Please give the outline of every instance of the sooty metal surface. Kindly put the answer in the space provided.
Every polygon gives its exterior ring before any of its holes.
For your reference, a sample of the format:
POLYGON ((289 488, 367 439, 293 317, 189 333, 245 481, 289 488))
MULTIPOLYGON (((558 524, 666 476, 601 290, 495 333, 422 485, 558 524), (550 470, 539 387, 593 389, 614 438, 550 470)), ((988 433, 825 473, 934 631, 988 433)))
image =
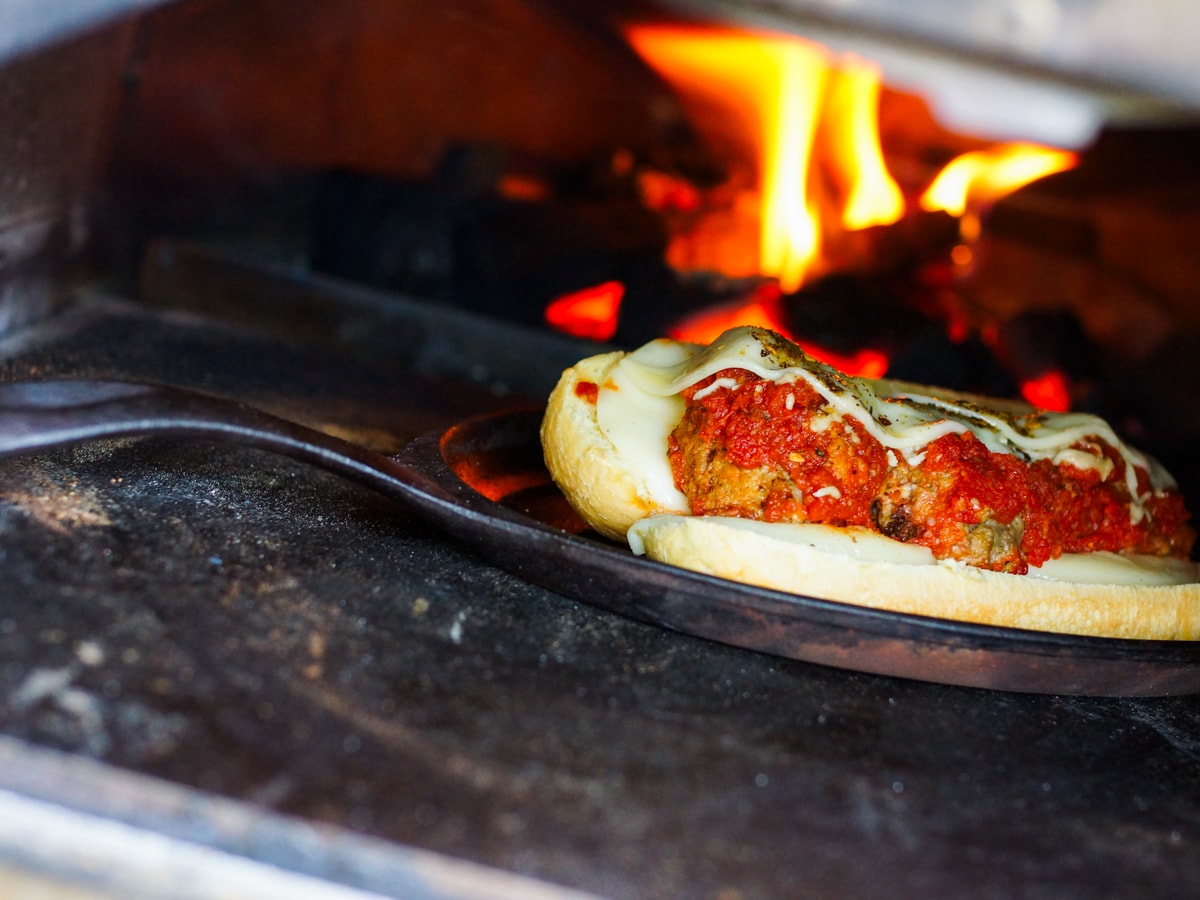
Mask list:
MULTIPOLYGON (((622 897, 913 896, 1193 896, 1200 890, 1200 698, 1140 700, 1023 695, 906 681, 794 662, 689 637, 568 600, 511 576, 387 499, 353 483, 276 454, 193 439, 152 437, 106 441, 0 462, 0 544, 6 573, 0 619, 0 728, 11 764, 0 773, 0 795, 41 799, 340 885, 411 896, 412 852, 491 866, 551 884, 622 897), (158 805, 127 802, 130 776, 158 805)), ((4 379, 116 375, 204 387, 388 451, 430 428, 509 403, 475 384, 412 370, 415 347, 378 347, 372 328, 283 341, 261 316, 252 328, 87 296, 51 326, 1 348, 4 379)))

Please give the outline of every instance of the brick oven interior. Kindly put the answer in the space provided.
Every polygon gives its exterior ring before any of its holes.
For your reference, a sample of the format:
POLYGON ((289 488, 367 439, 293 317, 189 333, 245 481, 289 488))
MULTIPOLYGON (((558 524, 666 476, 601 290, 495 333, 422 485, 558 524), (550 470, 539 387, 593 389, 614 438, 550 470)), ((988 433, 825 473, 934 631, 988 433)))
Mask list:
MULTIPOLYGON (((102 270, 137 284, 152 240, 198 241, 398 294, 544 330, 543 309, 555 296, 609 279, 624 281, 629 294, 615 341, 629 346, 659 335, 679 316, 738 290, 720 278, 683 280, 662 261, 666 224, 640 202, 634 177, 638 167, 666 171, 702 187, 728 176, 731 161, 705 142, 677 97, 626 45, 619 26, 679 16, 652 5, 624 2, 588 12, 563 4, 493 0, 432 10, 381 0, 335 9, 323 2, 236 4, 211 0, 166 7, 129 31, 101 208, 105 226, 95 233, 102 270), (524 180, 543 192, 537 201, 504 193, 504 186, 524 180)), ((1199 275, 1190 237, 1197 231, 1193 150, 1199 138, 1187 115, 1174 108, 1100 123, 1083 148, 1081 165, 999 202, 988 214, 972 274, 955 288, 980 329, 997 329, 1008 339, 994 367, 976 365, 976 346, 951 347, 912 306, 938 302, 913 271, 946 252, 954 233, 946 223, 915 223, 871 241, 835 278, 810 286, 793 302, 798 326, 849 352, 880 340, 893 350, 892 375, 992 393, 1014 393, 1018 379, 1051 364, 1069 369, 1077 382, 1075 404, 1119 420, 1177 468, 1190 466, 1199 425, 1180 403, 1197 385, 1187 364, 1199 322, 1191 288, 1199 275)), ((956 153, 987 141, 943 126, 919 93, 896 87, 883 100, 881 136, 893 170, 919 179, 956 153)))
MULTIPOLYGON (((533 586, 389 499, 311 465, 226 441, 162 435, 89 441, 0 460, 0 552, 6 571, 0 622, 0 880, 65 896, 263 896, 304 889, 318 896, 680 896, 711 897, 933 895, 1105 896, 1115 882, 1182 896, 1200 889, 1200 812, 1192 785, 1200 712, 1195 696, 1132 699, 978 690, 813 665, 674 632, 533 586)), ((93 378, 167 383, 235 400, 386 455, 477 414, 541 404, 561 369, 599 346, 545 325, 545 304, 570 291, 618 278, 628 289, 614 345, 654 338, 685 313, 738 296, 747 282, 710 272, 683 278, 664 261, 668 224, 639 200, 634 174, 652 168, 702 188, 720 183, 731 162, 705 140, 682 102, 621 39, 622 22, 693 19, 779 28, 919 57, 940 56, 1085 96, 1105 111, 1080 149, 1081 165, 1007 197, 989 210, 968 276, 937 282, 959 233, 947 219, 877 236, 849 266, 790 298, 793 321, 839 351, 886 345, 896 376, 1004 392, 1051 364, 1071 374, 1077 407, 1101 412, 1172 468, 1190 499, 1200 493, 1198 385, 1200 185, 1192 162, 1200 142, 1200 82, 1165 49, 1154 69, 1135 29, 1106 66, 1060 49, 1029 57, 970 46, 954 28, 921 30, 935 2, 898 25, 893 4, 715 2, 576 4, 538 0, 254 0, 183 0, 13 6, 0 83, 0 382, 93 378), (936 313, 947 301, 970 309, 978 341, 952 341, 936 313)), ((985 139, 943 120, 918 87, 888 85, 882 139, 895 167, 915 178, 985 139)), ((1177 9, 1150 3, 1143 21, 1161 26, 1177 9)), ((1010 5, 977 2, 968 11, 1000 10, 1033 29, 1010 5)))

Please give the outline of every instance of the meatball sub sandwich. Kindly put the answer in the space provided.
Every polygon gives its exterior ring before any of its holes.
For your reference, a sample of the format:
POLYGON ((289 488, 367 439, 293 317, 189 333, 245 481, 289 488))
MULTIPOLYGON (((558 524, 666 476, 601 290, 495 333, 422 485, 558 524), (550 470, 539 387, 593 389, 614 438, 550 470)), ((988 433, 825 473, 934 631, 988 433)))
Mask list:
POLYGON ((1126 444, 1103 419, 1084 413, 1049 413, 1021 404, 900 382, 851 377, 811 357, 779 335, 756 327, 729 330, 708 347, 662 339, 630 352, 588 357, 565 372, 549 400, 541 435, 548 470, 569 501, 593 528, 656 560, 740 582, 864 606, 957 620, 1075 634, 1152 639, 1200 639, 1200 575, 1189 556, 1196 536, 1174 480, 1157 462, 1126 444))

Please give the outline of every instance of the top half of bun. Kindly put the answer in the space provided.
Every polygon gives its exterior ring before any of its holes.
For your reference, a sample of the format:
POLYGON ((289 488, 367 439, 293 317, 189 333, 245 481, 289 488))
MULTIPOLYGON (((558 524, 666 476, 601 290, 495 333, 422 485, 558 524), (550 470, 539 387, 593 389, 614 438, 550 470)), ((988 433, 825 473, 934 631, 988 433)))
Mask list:
POLYGON ((667 508, 654 501, 644 475, 622 455, 601 428, 598 420, 595 392, 580 388, 581 384, 604 385, 624 353, 618 351, 587 358, 565 371, 550 397, 541 430, 541 438, 546 464, 552 478, 580 515, 597 531, 611 538, 622 540, 633 523, 647 516, 659 513, 688 513, 687 508, 667 508))

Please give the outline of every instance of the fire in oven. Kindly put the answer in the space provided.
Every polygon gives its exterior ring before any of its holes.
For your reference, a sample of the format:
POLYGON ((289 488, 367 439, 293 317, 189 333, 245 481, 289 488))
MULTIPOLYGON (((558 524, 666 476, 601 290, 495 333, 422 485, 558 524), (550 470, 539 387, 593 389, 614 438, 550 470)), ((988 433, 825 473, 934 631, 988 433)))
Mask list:
POLYGON ((1196 395, 1199 78, 1186 39, 1196 14, 1175 0, 1123 10, 1115 3, 762 0, 460 0, 438 5, 399 0, 100 0, 87 4, 15 2, 0 17, 0 542, 0 876, 18 891, 110 896, 640 896, 1111 895, 1113 883, 1160 895, 1200 888, 1194 766, 1200 669, 1191 524, 1168 510, 1200 508, 1196 395), (661 557, 654 527, 615 528, 583 493, 620 494, 628 476, 603 455, 651 447, 639 513, 699 510, 686 460, 701 459, 711 508, 756 493, 749 520, 789 509, 795 540, 757 523, 661 557), (1093 529, 1126 541, 1067 548, 1074 576, 989 570, 921 538, 955 510, 972 551, 997 560, 1033 535, 1093 529), (547 401, 565 369, 575 372, 567 400, 601 443, 543 453, 547 401), (768 471, 729 462, 761 446, 809 395, 820 411, 768 471), (996 507, 1023 491, 1041 504, 998 522, 970 486, 991 476, 996 507), (880 492, 857 512, 815 517, 848 497, 878 459, 880 492), (732 416, 734 393, 754 384, 780 404, 732 416), (944 437, 981 449, 938 471, 944 437), (987 615, 937 612, 946 592, 987 615), (714 439, 709 415, 752 430, 714 439), (731 365, 729 347, 752 348, 753 366, 731 365), (746 574, 790 566, 786 585, 746 574))

